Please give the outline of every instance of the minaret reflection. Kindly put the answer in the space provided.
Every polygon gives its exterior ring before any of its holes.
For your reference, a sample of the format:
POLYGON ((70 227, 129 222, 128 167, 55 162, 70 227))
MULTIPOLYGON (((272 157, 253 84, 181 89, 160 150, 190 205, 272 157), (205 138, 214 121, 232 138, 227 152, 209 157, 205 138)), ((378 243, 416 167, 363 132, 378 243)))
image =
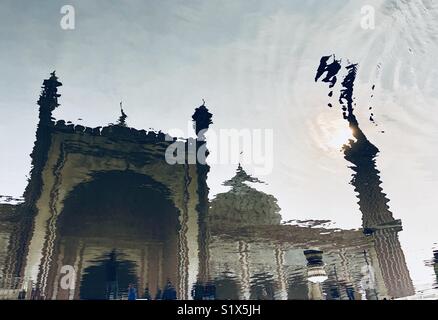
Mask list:
MULTIPOLYGON (((343 80, 339 101, 342 107, 344 119, 347 121, 355 140, 351 139, 343 148, 344 158, 354 165, 350 167, 354 172, 351 182, 357 193, 359 207, 362 214, 362 225, 365 234, 373 237, 378 266, 384 281, 388 296, 392 298, 407 296, 413 294, 414 290, 397 233, 402 230, 401 221, 394 218, 387 204, 389 200, 380 186, 381 182, 375 160, 379 149, 369 141, 361 129, 354 113, 353 102, 353 88, 357 70, 357 64, 351 64, 346 67, 347 74, 343 80)), ((333 58, 333 62, 327 63, 330 57, 322 57, 315 79, 316 82, 327 71, 327 76, 321 80, 331 84, 336 83, 336 74, 340 68, 340 61, 333 58)))

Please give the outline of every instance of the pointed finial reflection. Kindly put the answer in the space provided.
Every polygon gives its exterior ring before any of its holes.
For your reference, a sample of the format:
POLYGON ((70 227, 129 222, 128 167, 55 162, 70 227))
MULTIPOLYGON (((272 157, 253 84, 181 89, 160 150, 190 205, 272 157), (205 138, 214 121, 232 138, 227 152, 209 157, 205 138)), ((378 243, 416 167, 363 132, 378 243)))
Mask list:
POLYGON ((120 101, 120 107, 121 115, 118 120, 118 125, 121 126, 125 127, 127 126, 126 121, 127 116, 124 111, 123 108, 122 101, 120 101))

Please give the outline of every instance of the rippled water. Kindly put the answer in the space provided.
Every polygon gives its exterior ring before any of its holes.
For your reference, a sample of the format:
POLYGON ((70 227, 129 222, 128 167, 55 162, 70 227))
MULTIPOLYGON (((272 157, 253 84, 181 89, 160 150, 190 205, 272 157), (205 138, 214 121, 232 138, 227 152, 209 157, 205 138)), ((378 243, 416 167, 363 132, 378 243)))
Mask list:
MULTIPOLYGON (((30 18, 18 27, 9 22, 0 35, 13 54, 0 52, 5 75, 0 103, 6 115, 1 118, 0 146, 8 151, 0 160, 2 169, 1 192, 15 197, 0 196, 0 298, 53 299, 216 299, 437 299, 438 264, 435 195, 438 185, 436 144, 438 119, 435 111, 438 99, 436 62, 438 22, 438 4, 432 0, 371 0, 366 2, 334 0, 322 5, 320 1, 277 1, 267 3, 236 1, 232 4, 163 4, 163 8, 109 5, 101 14, 78 18, 78 29, 66 36, 51 26, 41 7, 35 13, 44 22, 39 29, 30 18), (234 163, 226 169, 213 165, 165 165, 163 155, 168 143, 161 132, 130 129, 125 122, 138 128, 154 127, 165 130, 186 121, 194 103, 205 97, 214 118, 213 128, 275 128, 274 171, 263 177, 252 177, 253 167, 234 163), (53 87, 38 101, 47 107, 36 114, 34 103, 41 78, 55 62, 63 84, 59 109, 53 87), (360 28, 360 7, 364 4, 376 7, 376 29, 365 31, 360 28), (129 99, 124 114, 116 125, 103 125, 117 119, 119 95, 129 99), (35 140, 31 173, 26 159, 35 140), (45 57, 35 61, 33 52, 45 57), (25 188, 24 198, 16 196, 25 188)), ((0 21, 7 21, 14 9, 0 11, 0 21)), ((84 5, 79 12, 93 12, 99 5, 84 5)))
MULTIPOLYGON (((230 191, 218 195, 210 202, 208 215, 202 216, 196 210, 197 218, 190 226, 190 217, 182 218, 184 214, 175 207, 168 189, 147 176, 130 171, 108 170, 112 166, 104 166, 87 181, 76 185, 62 203, 62 211, 54 225, 56 234, 50 247, 50 228, 42 229, 45 245, 32 282, 28 283, 22 279, 2 283, 3 288, 28 289, 20 295, 32 299, 127 299, 131 297, 146 299, 347 299, 391 299, 412 296, 415 292, 397 234, 401 229, 401 222, 392 218, 378 184, 378 172, 374 168, 373 157, 369 158, 362 154, 357 160, 352 183, 356 188, 363 213, 364 228, 358 230, 326 229, 330 221, 294 221, 280 224, 279 209, 275 198, 249 186, 248 182, 261 182, 249 176, 240 165, 235 176, 224 184, 231 187, 230 191), (73 266, 74 277, 69 278, 69 272, 61 271, 64 266, 73 266), (383 204, 382 211, 375 209, 383 204)), ((32 277, 33 250, 24 262, 25 275, 32 277)), ((9 253, 14 259, 23 259, 22 250, 9 253)), ((437 271, 437 253, 428 264, 437 271)), ((31 243, 39 238, 34 229, 31 235, 31 243)), ((9 298, 18 292, 9 290, 9 298)), ((3 227, 2 234, 7 235, 7 229, 3 227)))

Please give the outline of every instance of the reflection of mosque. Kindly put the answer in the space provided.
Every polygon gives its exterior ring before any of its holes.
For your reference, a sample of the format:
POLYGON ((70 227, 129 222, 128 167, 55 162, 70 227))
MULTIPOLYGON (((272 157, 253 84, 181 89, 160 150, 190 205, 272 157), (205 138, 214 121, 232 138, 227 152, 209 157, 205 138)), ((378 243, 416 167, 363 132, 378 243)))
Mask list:
MULTIPOLYGON (((137 130, 126 126, 126 116, 123 112, 117 124, 95 128, 90 128, 61 121, 53 122, 52 113, 58 105, 58 78, 53 74, 45 83, 39 100, 40 118, 32 160, 32 173, 24 195, 25 202, 17 206, 0 205, 0 262, 3 267, 3 287, 14 289, 27 288, 26 298, 39 297, 47 299, 121 299, 126 297, 129 284, 135 284, 140 297, 152 299, 378 299, 411 295, 413 290, 402 252, 394 231, 393 222, 376 218, 380 215, 370 207, 370 224, 364 224, 364 230, 344 230, 281 224, 280 209, 275 198, 249 185, 262 182, 251 176, 239 165, 235 176, 223 184, 231 189, 209 201, 206 179, 209 167, 200 163, 167 164, 164 157, 165 149, 176 140, 160 132, 137 130), (74 286, 66 288, 60 285, 63 276, 62 267, 72 265, 76 273, 74 286)), ((211 115, 203 104, 193 115, 197 133, 211 124, 211 115)), ((184 144, 188 159, 194 150, 205 147, 205 141, 187 139, 184 144)))

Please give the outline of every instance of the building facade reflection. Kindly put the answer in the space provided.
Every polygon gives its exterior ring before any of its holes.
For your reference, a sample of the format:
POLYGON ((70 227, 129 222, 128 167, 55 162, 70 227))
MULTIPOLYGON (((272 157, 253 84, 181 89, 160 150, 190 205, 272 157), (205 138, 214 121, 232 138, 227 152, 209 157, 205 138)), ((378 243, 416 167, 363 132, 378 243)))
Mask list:
MULTIPOLYGON (((129 285, 134 285, 141 299, 378 299, 398 297, 412 292, 412 285, 397 236, 398 224, 385 210, 383 198, 376 202, 379 207, 367 205, 368 198, 382 197, 377 171, 372 165, 357 173, 355 186, 359 194, 364 223, 362 230, 344 230, 281 224, 280 208, 275 197, 259 191, 254 187, 260 180, 247 174, 242 166, 238 166, 235 176, 223 184, 231 189, 209 201, 207 179, 209 165, 200 163, 167 164, 164 154, 168 146, 178 140, 160 132, 137 130, 127 126, 127 116, 123 111, 118 123, 104 127, 90 128, 53 120, 52 113, 58 106, 60 82, 54 73, 44 83, 39 101, 40 117, 32 159, 32 172, 23 203, 16 206, 0 205, 0 229, 2 277, 4 296, 15 298, 18 291, 25 289, 27 299, 127 299, 129 285), (68 265, 75 269, 74 286, 62 287, 62 267, 68 265), (363 179, 367 180, 368 188, 361 189, 363 179)), ((196 109, 193 118, 197 134, 210 127, 212 115, 203 104, 196 109)), ((197 139, 187 139, 183 142, 187 160, 195 155, 189 153, 207 147, 204 136, 197 139)), ((351 155, 350 162, 363 161, 351 155)))

